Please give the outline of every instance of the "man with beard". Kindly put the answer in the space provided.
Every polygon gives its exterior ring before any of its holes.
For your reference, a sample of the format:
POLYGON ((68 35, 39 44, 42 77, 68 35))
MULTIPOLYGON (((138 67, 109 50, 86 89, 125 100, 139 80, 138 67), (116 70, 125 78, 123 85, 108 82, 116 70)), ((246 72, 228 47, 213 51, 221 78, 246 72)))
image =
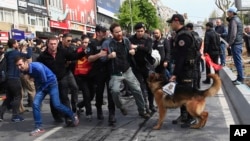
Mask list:
POLYGON ((166 38, 162 37, 162 34, 160 30, 159 29, 155 29, 153 34, 155 39, 153 43, 153 49, 159 50, 157 51, 159 52, 161 57, 160 64, 161 65, 159 65, 155 68, 155 72, 163 74, 163 76, 167 76, 165 75, 167 70, 165 69, 168 67, 168 63, 170 60, 170 46, 169 42, 166 38))
POLYGON ((102 58, 103 61, 107 61, 108 62, 109 72, 111 76, 110 75, 109 88, 111 89, 111 93, 115 104, 121 111, 123 115, 127 115, 127 111, 120 99, 120 89, 121 83, 125 82, 131 91, 135 99, 136 104, 138 108, 139 115, 144 118, 147 119, 151 116, 146 112, 145 106, 145 102, 143 98, 141 88, 140 90, 140 85, 133 72, 132 71, 130 63, 132 60, 132 56, 135 55, 135 51, 137 46, 133 45, 130 44, 129 40, 125 37, 123 37, 122 32, 121 26, 117 23, 113 23, 110 27, 110 32, 112 33, 113 37, 113 38, 107 40, 102 44, 102 48, 108 52, 108 55, 102 58))

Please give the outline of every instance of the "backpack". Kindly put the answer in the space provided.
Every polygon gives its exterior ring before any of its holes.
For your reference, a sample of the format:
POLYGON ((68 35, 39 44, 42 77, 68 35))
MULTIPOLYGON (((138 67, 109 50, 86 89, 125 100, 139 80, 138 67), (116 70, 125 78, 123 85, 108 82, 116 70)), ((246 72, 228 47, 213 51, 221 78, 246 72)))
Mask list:
POLYGON ((195 44, 195 48, 199 51, 202 45, 203 39, 200 37, 199 37, 198 33, 197 33, 193 31, 191 33, 195 41, 194 46, 195 44))

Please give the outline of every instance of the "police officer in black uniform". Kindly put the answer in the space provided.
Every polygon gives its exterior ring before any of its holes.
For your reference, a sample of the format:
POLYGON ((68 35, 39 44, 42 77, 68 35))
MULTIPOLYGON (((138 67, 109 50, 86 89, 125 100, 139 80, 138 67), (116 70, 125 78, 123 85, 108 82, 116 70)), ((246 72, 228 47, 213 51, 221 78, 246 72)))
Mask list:
MULTIPOLYGON (((107 51, 101 49, 101 46, 102 44, 105 40, 107 36, 107 32, 106 34, 107 29, 104 27, 100 25, 97 25, 95 31, 96 29, 96 38, 92 40, 91 41, 88 47, 87 51, 88 57, 88 61, 93 63, 92 66, 92 70, 91 70, 89 75, 92 76, 94 76, 94 81, 96 84, 96 102, 97 114, 97 118, 100 120, 104 120, 102 108, 103 102, 103 96, 105 87, 105 83, 108 87, 109 76, 110 77, 108 72, 107 69, 107 64, 101 61, 100 61, 99 57, 100 58, 107 55, 107 51)), ((115 105, 112 98, 109 88, 107 87, 108 100, 109 118, 109 123, 112 124, 116 122, 115 117, 115 105)))
MULTIPOLYGON (((177 82, 176 89, 177 90, 178 88, 183 89, 191 90, 192 91, 194 87, 193 85, 194 85, 193 81, 194 77, 193 77, 195 72, 193 71, 195 66, 195 57, 196 53, 194 47, 194 39, 191 35, 191 33, 186 30, 184 26, 185 21, 182 15, 178 14, 174 14, 171 19, 167 20, 167 22, 171 24, 172 29, 176 32, 176 35, 173 41, 173 46, 174 52, 173 57, 175 66, 173 71, 173 75, 171 76, 169 81, 173 81, 177 82)), ((177 119, 172 121, 173 124, 183 123, 185 123, 180 126, 184 128, 189 127, 197 121, 190 115, 188 113, 185 106, 181 106, 181 114, 177 119)))

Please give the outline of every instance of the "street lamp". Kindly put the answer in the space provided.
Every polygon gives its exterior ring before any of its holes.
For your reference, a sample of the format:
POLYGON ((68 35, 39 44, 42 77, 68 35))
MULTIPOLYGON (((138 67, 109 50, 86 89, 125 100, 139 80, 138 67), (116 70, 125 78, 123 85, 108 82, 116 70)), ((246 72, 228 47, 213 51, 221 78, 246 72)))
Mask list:
POLYGON ((131 29, 131 36, 133 33, 133 27, 132 14, 132 9, 131 0, 129 0, 130 10, 130 15, 131 29))

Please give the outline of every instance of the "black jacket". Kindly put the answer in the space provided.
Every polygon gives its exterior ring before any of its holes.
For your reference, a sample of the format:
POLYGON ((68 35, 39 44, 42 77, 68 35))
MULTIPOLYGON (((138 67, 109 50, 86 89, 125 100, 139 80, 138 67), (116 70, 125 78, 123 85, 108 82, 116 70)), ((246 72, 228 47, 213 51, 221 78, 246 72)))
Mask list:
POLYGON ((137 35, 134 35, 129 38, 129 39, 132 45, 133 44, 138 46, 136 50, 136 52, 134 56, 135 61, 138 66, 145 66, 147 64, 147 60, 146 62, 145 57, 149 61, 151 62, 152 61, 150 57, 151 57, 152 50, 152 46, 153 42, 151 38, 146 36, 146 34, 143 38, 139 39, 135 36, 137 35))
POLYGON ((48 51, 48 49, 45 50, 37 59, 37 60, 45 65, 50 69, 51 69, 53 73, 55 73, 56 76, 58 80, 61 80, 69 71, 66 67, 66 61, 71 61, 76 60, 82 58, 85 54, 85 52, 78 53, 74 52, 71 52, 63 48, 59 47, 58 46, 57 51, 55 59, 48 51))
POLYGON ((217 48, 213 46, 216 46, 214 42, 215 40, 216 42, 216 35, 217 33, 212 29, 208 29, 208 31, 207 29, 205 33, 204 44, 204 53, 208 53, 210 55, 219 55, 220 53, 220 46, 219 48, 215 50, 214 48, 217 48))
POLYGON ((171 53, 170 49, 170 45, 168 39, 164 38, 159 39, 161 40, 155 40, 153 43, 153 49, 157 49, 158 50, 161 57, 161 63, 165 62, 165 61, 169 62, 170 60, 170 51, 171 53))

